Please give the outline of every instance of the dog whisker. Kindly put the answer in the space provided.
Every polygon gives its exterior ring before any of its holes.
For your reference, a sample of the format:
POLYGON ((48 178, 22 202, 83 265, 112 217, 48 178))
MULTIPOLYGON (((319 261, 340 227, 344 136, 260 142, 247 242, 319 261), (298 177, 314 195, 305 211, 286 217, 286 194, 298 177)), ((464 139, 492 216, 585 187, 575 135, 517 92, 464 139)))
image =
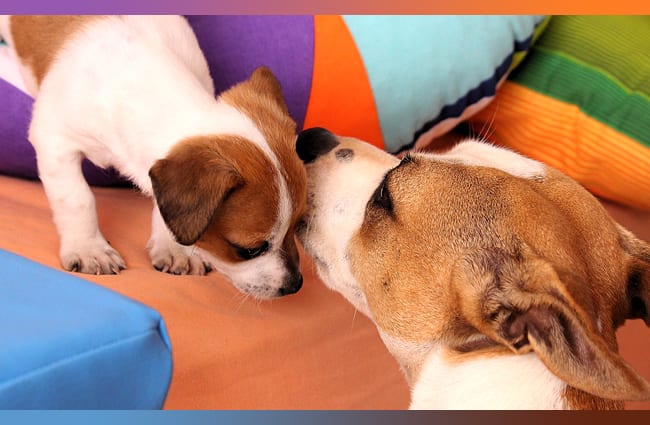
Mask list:
POLYGON ((234 303, 237 303, 237 306, 234 311, 239 312, 241 308, 246 301, 249 296, 248 294, 238 291, 233 295, 229 301, 229 306, 234 303))
POLYGON ((241 299, 235 311, 236 312, 238 313, 244 305, 249 300, 247 299, 251 298, 249 294, 243 293, 241 297, 241 299))
POLYGON ((353 314, 351 323, 350 327, 350 331, 352 331, 354 326, 354 325, 358 310, 355 307, 353 314))
POLYGON ((484 142, 490 142, 490 139, 493 135, 496 129, 494 125, 495 119, 498 112, 499 106, 499 100, 495 98, 495 107, 491 117, 488 122, 484 122, 479 133, 476 135, 478 139, 484 142))
MULTIPOLYGON (((264 315, 264 313, 262 309, 262 304, 263 300, 258 298, 256 298, 254 304, 259 317, 263 317, 264 315)), ((269 303, 272 304, 273 300, 274 299, 272 299, 268 300, 269 303)))

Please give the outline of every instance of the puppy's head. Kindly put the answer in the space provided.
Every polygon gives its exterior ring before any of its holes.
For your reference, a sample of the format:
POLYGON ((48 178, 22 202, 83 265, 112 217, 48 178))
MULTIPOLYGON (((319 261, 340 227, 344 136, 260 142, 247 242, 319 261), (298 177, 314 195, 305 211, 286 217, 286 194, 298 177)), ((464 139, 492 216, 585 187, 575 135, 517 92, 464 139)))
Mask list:
POLYGON ((277 81, 267 68, 258 68, 249 79, 235 86, 221 95, 221 100, 231 105, 247 117, 247 125, 253 125, 255 134, 261 134, 262 141, 252 141, 242 134, 223 134, 191 137, 177 144, 166 157, 156 162, 149 172, 156 200, 164 221, 179 243, 186 245, 194 244, 216 269, 228 277, 239 290, 262 300, 293 293, 299 290, 302 284, 297 247, 294 238, 295 224, 305 210, 306 177, 304 168, 294 149, 296 124, 290 117, 277 81))
POLYGON ((626 400, 650 398, 650 385, 617 354, 615 331, 627 318, 642 318, 649 324, 647 306, 650 299, 650 247, 614 223, 598 202, 575 182, 553 170, 514 154, 470 141, 444 155, 416 154, 400 160, 358 140, 338 137, 322 129, 311 129, 300 134, 296 149, 306 165, 308 177, 308 211, 297 233, 307 251, 314 257, 321 277, 327 285, 338 291, 375 322, 387 346, 403 367, 409 380, 414 383, 429 352, 445 352, 456 363, 481 356, 512 356, 534 352, 550 372, 567 384, 563 394, 568 407, 620 407, 615 403, 599 399, 626 400), (505 155, 508 172, 480 164, 493 164, 498 155, 505 155))

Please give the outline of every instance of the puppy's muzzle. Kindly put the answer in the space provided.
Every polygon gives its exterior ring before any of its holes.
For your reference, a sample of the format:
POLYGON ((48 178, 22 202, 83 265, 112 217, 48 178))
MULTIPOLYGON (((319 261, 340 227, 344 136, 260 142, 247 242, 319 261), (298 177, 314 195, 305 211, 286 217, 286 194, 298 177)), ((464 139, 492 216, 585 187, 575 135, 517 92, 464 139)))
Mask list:
POLYGON ((302 131, 299 135, 296 141, 296 151, 300 159, 306 164, 308 164, 314 161, 319 157, 329 152, 336 147, 339 143, 335 135, 324 128, 316 127, 302 131))

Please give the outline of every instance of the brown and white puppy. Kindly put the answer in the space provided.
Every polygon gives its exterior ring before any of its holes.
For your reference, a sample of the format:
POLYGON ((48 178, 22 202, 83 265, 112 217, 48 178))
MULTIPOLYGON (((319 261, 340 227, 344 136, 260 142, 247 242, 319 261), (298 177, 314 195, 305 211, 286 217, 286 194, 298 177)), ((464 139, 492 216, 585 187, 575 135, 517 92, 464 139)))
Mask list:
POLYGON ((239 290, 261 299, 297 292, 302 283, 293 227, 305 208, 305 170, 294 150, 296 124, 290 117, 278 82, 267 68, 258 68, 248 80, 236 85, 217 98, 205 58, 187 21, 179 16, 1 16, 0 33, 12 48, 21 66, 26 86, 36 100, 28 137, 36 149, 39 173, 49 200, 60 237, 60 256, 64 269, 89 273, 116 273, 126 265, 120 255, 108 244, 98 227, 94 198, 80 170, 83 157, 102 167, 113 167, 133 181, 145 194, 155 197, 149 251, 154 268, 176 274, 203 274, 213 267, 228 277, 239 290))
POLYGON ((415 153, 400 160, 356 139, 338 137, 324 129, 309 129, 298 135, 297 152, 306 164, 308 179, 308 212, 298 230, 299 238, 313 258, 324 283, 337 291, 374 321, 384 342, 401 366, 412 389, 411 408, 418 409, 596 409, 623 408, 622 400, 650 399, 650 385, 618 355, 615 331, 626 319, 641 318, 650 326, 650 247, 614 222, 594 197, 561 172, 507 150, 469 139, 443 154, 415 153))

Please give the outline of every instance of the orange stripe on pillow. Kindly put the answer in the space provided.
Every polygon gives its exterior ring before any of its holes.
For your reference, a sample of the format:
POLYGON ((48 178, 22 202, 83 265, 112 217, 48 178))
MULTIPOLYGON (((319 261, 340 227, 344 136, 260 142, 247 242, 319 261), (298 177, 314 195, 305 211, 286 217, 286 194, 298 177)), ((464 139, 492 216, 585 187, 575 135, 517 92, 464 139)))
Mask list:
POLYGON ((357 137, 383 149, 384 143, 372 92, 365 68, 353 39, 342 17, 338 16, 314 16, 314 60, 312 85, 303 128, 318 126, 324 127, 340 135, 357 137))
POLYGON ((491 127, 494 132, 490 137, 494 141, 559 169, 578 181, 596 195, 646 210, 650 210, 650 150, 633 139, 582 113, 578 107, 543 95, 512 82, 506 82, 500 89, 494 101, 471 120, 476 129, 493 120, 491 127))

